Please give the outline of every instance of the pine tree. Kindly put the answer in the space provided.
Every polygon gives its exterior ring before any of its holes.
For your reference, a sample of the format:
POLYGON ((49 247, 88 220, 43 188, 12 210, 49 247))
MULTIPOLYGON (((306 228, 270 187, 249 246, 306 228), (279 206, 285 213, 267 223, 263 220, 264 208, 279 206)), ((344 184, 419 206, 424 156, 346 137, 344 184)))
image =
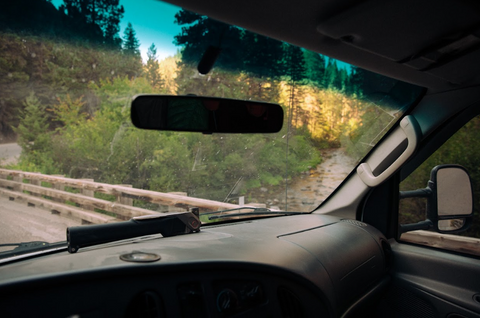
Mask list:
POLYGON ((341 68, 338 73, 338 85, 337 89, 338 89, 343 92, 346 92, 348 83, 348 76, 347 72, 345 68, 341 68))
POLYGON ((291 78, 291 80, 295 82, 299 82, 306 78, 306 73, 304 56, 302 51, 299 47, 291 45, 286 46, 286 55, 285 62, 287 71, 287 75, 291 78))
POLYGON ((306 68, 306 77, 312 82, 321 87, 325 85, 325 58, 321 55, 317 53, 311 51, 305 50, 304 52, 304 56, 306 68))
POLYGON ((160 73, 159 64, 156 56, 157 50, 153 42, 152 44, 147 51, 147 55, 148 59, 146 63, 146 76, 151 85, 156 89, 159 89, 164 87, 164 81, 160 73))
POLYGON ((289 116, 291 125, 294 120, 297 127, 299 119, 302 121, 302 118, 298 118, 302 115, 302 110, 300 102, 298 97, 298 83, 305 79, 305 72, 306 74, 304 56, 302 51, 299 47, 291 45, 287 45, 285 49, 286 55, 285 57, 286 73, 290 78, 290 112, 289 116))
POLYGON ((38 167, 43 167, 49 156, 49 151, 51 148, 51 133, 49 130, 48 118, 45 106, 41 104, 37 97, 32 92, 26 99, 24 104, 25 108, 20 114, 19 119, 20 121, 18 127, 12 129, 18 134, 18 143, 22 148, 22 157, 38 167))
POLYGON ((342 85, 338 84, 340 83, 337 64, 334 60, 330 59, 326 68, 325 73, 325 88, 332 89, 341 89, 338 87, 342 85))
POLYGON ((124 32, 124 34, 123 51, 127 54, 140 56, 140 52, 139 50, 140 44, 137 38, 136 37, 136 33, 131 23, 129 22, 124 32))
POLYGON ((284 48, 282 42, 260 35, 245 30, 241 40, 243 53, 241 58, 244 62, 242 69, 245 70, 250 74, 256 77, 263 78, 270 78, 275 79, 283 75, 288 72, 284 67, 284 48))
POLYGON ((99 24, 102 29, 106 45, 113 47, 120 48, 122 41, 118 34, 120 30, 120 21, 123 17, 124 12, 124 7, 119 5, 119 0, 101 0, 102 19, 99 24))
POLYGON ((174 44, 178 46, 182 46, 182 62, 184 63, 197 65, 209 46, 218 47, 221 51, 213 66, 227 70, 232 70, 241 69, 244 55, 239 46, 241 42, 241 29, 192 12, 181 9, 175 16, 175 23, 179 25, 185 25, 182 29, 182 33, 175 36, 174 44))

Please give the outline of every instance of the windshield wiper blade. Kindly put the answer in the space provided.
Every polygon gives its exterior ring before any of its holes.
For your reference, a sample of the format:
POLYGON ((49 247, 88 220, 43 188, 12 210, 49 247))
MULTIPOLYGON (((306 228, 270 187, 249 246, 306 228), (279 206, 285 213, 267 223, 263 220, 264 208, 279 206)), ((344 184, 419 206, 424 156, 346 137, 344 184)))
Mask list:
POLYGON ((200 231, 200 227, 201 223, 198 217, 198 208, 194 208, 191 212, 169 213, 154 215, 150 215, 135 217, 128 221, 115 223, 99 224, 92 225, 71 227, 67 228, 67 235, 68 249, 69 253, 76 253, 79 248, 101 244, 132 238, 137 237, 155 234, 160 234, 165 237, 196 232, 200 231))
POLYGON ((0 252, 0 258, 19 255, 38 251, 50 249, 55 248, 66 245, 66 241, 52 243, 41 241, 29 241, 31 242, 26 242, 10 243, 0 244, 0 247, 16 246, 14 249, 6 251, 0 252))
POLYGON ((46 247, 50 245, 50 243, 41 241, 29 241, 31 242, 26 242, 10 243, 0 244, 0 247, 15 246, 17 247, 12 250, 17 251, 34 249, 40 247, 46 247))
POLYGON ((258 208, 252 207, 245 206, 237 208, 225 210, 203 213, 201 215, 220 214, 222 215, 212 215, 207 218, 210 220, 219 219, 233 217, 245 216, 264 215, 292 215, 305 214, 302 212, 295 212, 277 211, 273 211, 267 208, 258 208), (242 210, 246 210, 248 209, 252 211, 247 212, 233 213, 224 214, 222 213, 242 210))

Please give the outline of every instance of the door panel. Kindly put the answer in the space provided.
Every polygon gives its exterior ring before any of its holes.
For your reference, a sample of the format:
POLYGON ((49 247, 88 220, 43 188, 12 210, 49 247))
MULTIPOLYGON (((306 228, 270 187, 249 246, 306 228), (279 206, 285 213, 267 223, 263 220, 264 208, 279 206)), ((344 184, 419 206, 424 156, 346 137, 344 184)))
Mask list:
POLYGON ((379 303, 376 316, 381 317, 447 317, 451 318, 470 317, 480 317, 480 260, 471 257, 453 254, 441 250, 395 242, 392 239, 393 265, 391 270, 392 282, 388 291, 379 303))

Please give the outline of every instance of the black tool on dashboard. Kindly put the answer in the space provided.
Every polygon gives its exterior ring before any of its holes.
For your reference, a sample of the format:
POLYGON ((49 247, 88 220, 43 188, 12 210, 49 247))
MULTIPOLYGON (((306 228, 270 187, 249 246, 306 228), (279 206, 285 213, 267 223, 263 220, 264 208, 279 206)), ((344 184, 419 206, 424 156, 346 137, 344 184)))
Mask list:
POLYGON ((200 227, 201 223, 198 214, 198 209, 193 208, 191 212, 165 213, 161 213, 136 217, 124 222, 71 227, 67 228, 66 235, 67 233, 68 251, 75 254, 80 248, 100 244, 137 237, 155 234, 160 234, 165 237, 196 232, 200 231, 200 227))

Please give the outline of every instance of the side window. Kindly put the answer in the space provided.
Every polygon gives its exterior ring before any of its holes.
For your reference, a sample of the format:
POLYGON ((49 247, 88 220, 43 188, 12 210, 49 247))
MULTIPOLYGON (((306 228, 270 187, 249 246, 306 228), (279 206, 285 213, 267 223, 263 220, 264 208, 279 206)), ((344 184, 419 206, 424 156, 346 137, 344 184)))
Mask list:
MULTIPOLYGON (((433 229, 409 231, 401 234, 400 240, 408 242, 466 253, 480 255, 480 164, 480 116, 477 116, 458 131, 407 178, 400 185, 400 191, 408 191, 426 188, 431 176, 431 171, 436 165, 453 164, 464 166, 472 182, 474 214, 469 227, 459 233, 451 234, 436 233, 433 229)), ((424 222, 427 218, 427 199, 422 197, 402 198, 399 204, 399 224, 403 225, 424 222)), ((446 208, 441 206, 439 199, 439 211, 446 208)), ((450 214, 455 214, 454 208, 448 208, 452 210, 450 214)), ((459 220, 448 220, 455 226, 454 222, 459 220)), ((454 186, 450 191, 458 191, 454 186)))

